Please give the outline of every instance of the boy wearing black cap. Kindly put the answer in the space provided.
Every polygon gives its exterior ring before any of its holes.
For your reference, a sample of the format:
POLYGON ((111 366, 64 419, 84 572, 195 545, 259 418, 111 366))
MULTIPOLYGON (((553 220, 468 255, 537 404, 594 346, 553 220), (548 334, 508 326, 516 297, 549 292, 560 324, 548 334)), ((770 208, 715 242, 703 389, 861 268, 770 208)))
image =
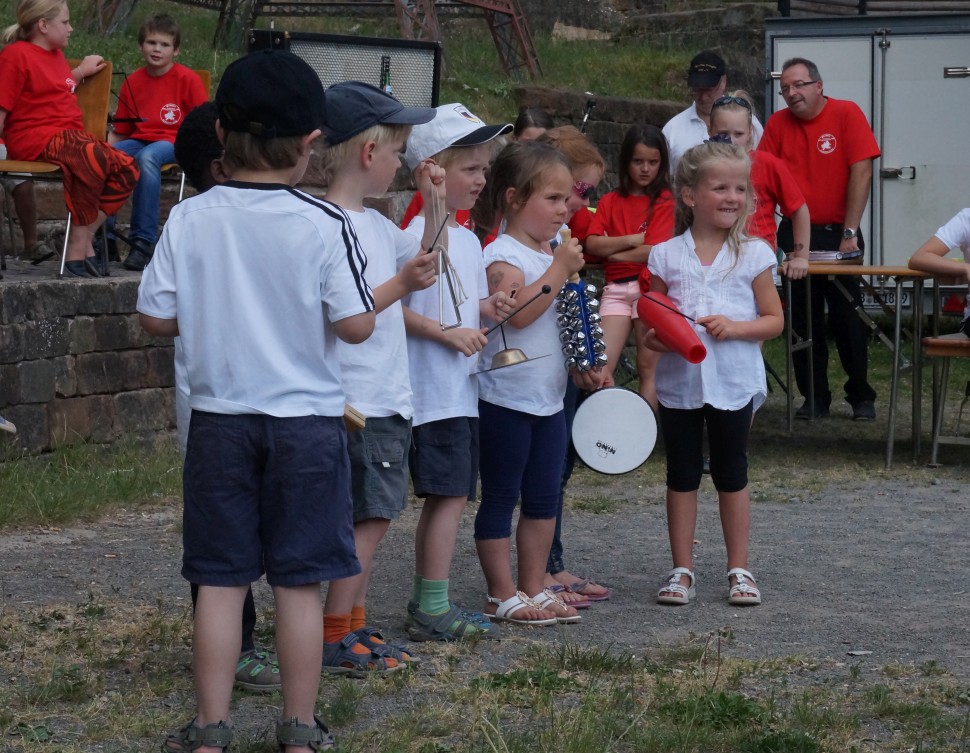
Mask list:
POLYGON ((213 753, 227 748, 231 740, 229 701, 240 648, 240 622, 247 586, 265 572, 276 601, 276 636, 284 705, 276 726, 277 740, 292 753, 333 746, 332 736, 314 715, 321 657, 320 581, 353 576, 361 570, 354 549, 342 392, 334 341, 361 342, 373 332, 374 297, 363 276, 365 261, 346 217, 336 208, 292 188, 302 177, 324 118, 323 87, 311 68, 294 54, 262 50, 239 59, 225 69, 216 97, 225 162, 234 179, 175 206, 141 282, 137 306, 143 327, 155 336, 180 336, 185 355, 192 416, 184 470, 183 577, 200 585, 193 643, 193 661, 198 707, 196 718, 168 740, 168 749, 213 753))
POLYGON ((512 130, 512 124, 487 125, 458 102, 437 107, 437 116, 427 124, 415 126, 408 140, 406 157, 412 170, 429 158, 446 170, 445 200, 426 201, 420 215, 414 218, 406 230, 417 236, 428 233, 428 225, 437 230, 448 212, 448 249, 451 271, 445 292, 437 287, 412 293, 403 300, 414 410, 410 471, 415 495, 424 499, 415 537, 415 573, 407 620, 409 637, 419 641, 451 641, 492 636, 497 629, 483 613, 467 611, 451 601, 449 578, 457 536, 467 499, 475 499, 478 464, 478 354, 488 342, 480 325, 482 315, 497 321, 512 312, 513 303, 501 292, 490 298, 480 244, 475 234, 454 220, 458 211, 471 209, 484 187, 496 137, 512 130), (452 305, 451 293, 464 294, 452 305), (448 304, 442 308, 440 295, 448 304))
MULTIPOLYGON (((323 128, 329 146, 323 162, 328 185, 326 199, 340 207, 351 221, 367 259, 367 280, 373 286, 377 316, 374 333, 366 342, 356 345, 337 343, 346 401, 366 418, 365 428, 348 436, 354 510, 354 536, 362 574, 330 583, 324 608, 323 671, 355 676, 392 671, 415 659, 409 653, 384 642, 382 634, 366 624, 365 602, 372 559, 390 524, 406 506, 409 495, 407 461, 413 412, 401 296, 430 286, 435 280, 434 255, 419 253, 433 245, 437 228, 429 227, 421 240, 404 232, 378 211, 364 206, 364 199, 385 193, 398 170, 411 126, 430 121, 436 112, 428 107, 406 107, 378 88, 354 80, 330 86, 325 95, 326 117, 323 128)), ((419 166, 415 176, 419 190, 427 197, 443 191, 444 171, 429 161, 419 166)))
MULTIPOLYGON (((708 130, 713 103, 723 96, 727 85, 727 67, 723 57, 712 51, 706 50, 697 54, 692 60, 687 73, 687 85, 691 93, 693 103, 690 107, 671 118, 662 129, 669 146, 670 174, 675 174, 680 157, 690 148, 704 142, 709 136, 708 130)), ((752 148, 757 145, 763 131, 763 126, 757 118, 753 116, 752 123, 754 134, 752 148)))

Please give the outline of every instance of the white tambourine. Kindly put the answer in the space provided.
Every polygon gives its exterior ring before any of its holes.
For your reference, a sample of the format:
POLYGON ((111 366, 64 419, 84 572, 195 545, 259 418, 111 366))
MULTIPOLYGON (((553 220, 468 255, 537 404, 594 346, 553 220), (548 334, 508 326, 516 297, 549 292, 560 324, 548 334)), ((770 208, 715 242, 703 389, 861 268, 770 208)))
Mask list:
POLYGON ((577 408, 572 427, 572 442, 579 457, 589 468, 604 474, 623 474, 636 469, 648 459, 654 448, 657 437, 657 420, 649 403, 637 393, 624 388, 612 387, 594 392, 577 408))

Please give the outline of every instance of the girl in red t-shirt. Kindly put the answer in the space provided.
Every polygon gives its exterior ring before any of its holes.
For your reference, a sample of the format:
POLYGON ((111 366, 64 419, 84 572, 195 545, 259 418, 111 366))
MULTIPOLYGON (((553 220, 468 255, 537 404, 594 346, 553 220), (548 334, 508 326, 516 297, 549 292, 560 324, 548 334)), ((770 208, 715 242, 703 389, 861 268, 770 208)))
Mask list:
POLYGON ((754 207, 745 230, 749 236, 763 238, 773 249, 777 249, 775 211, 777 205, 784 217, 791 219, 796 250, 785 261, 782 272, 792 279, 802 279, 808 271, 810 228, 810 215, 804 196, 784 162, 768 152, 754 150, 752 122, 753 110, 750 95, 739 90, 718 98, 712 107, 709 131, 712 139, 731 143, 744 149, 753 163, 750 177, 754 194, 754 207))
POLYGON ((629 129, 621 146, 619 158, 619 188, 602 197, 593 216, 585 246, 587 254, 602 258, 606 285, 601 296, 600 309, 606 344, 608 384, 612 384, 613 371, 632 328, 637 332, 637 365, 640 393, 656 410, 657 404, 654 376, 659 354, 640 345, 644 332, 637 314, 637 304, 641 294, 641 282, 647 288, 649 281, 646 265, 652 245, 671 239, 674 229, 674 203, 669 184, 669 160, 667 142, 660 129, 651 125, 636 124, 629 129))
POLYGON ((138 178, 138 169, 131 158, 86 133, 75 93, 76 86, 103 69, 105 64, 100 56, 90 54, 72 71, 63 54, 72 33, 69 10, 64 0, 20 0, 17 7, 17 23, 4 31, 0 44, 5 45, 0 53, 0 133, 6 141, 9 159, 52 162, 60 166, 63 173, 65 200, 73 221, 68 239, 66 270, 71 274, 82 277, 97 276, 96 268, 87 259, 93 255, 92 241, 95 232, 109 214, 116 214, 131 193, 138 178))

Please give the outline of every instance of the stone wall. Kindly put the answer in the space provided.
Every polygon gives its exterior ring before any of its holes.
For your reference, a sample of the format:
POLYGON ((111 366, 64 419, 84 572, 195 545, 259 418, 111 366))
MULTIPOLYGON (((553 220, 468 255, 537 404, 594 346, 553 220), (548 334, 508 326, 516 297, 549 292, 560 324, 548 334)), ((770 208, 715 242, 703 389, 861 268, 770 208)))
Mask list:
POLYGON ((80 281, 0 282, 0 414, 17 425, 18 435, 0 444, 0 458, 32 454, 79 441, 110 442, 127 432, 150 432, 174 428, 174 378, 171 340, 149 337, 139 325, 135 307, 138 278, 80 281))

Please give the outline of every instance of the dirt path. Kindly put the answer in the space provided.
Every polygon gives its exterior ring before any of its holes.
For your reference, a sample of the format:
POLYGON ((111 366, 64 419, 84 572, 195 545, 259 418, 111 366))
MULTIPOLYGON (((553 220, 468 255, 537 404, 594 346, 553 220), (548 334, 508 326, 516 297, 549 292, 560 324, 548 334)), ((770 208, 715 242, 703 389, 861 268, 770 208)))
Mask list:
MULTIPOLYGON (((636 474, 608 481, 582 471, 570 487, 571 497, 596 496, 627 499, 612 512, 599 514, 570 510, 566 526, 567 563, 574 572, 587 572, 614 586, 615 598, 585 611, 583 622, 563 631, 530 631, 530 638, 609 644, 630 652, 724 629, 734 636, 725 649, 729 655, 751 659, 796 656, 839 662, 863 662, 865 671, 876 671, 888 664, 936 662, 961 679, 970 680, 970 609, 966 551, 970 482, 946 480, 927 485, 880 479, 783 502, 761 502, 754 504, 751 565, 764 591, 765 603, 760 608, 738 609, 727 605, 721 535, 712 491, 706 481, 697 536, 698 601, 685 608, 658 607, 653 601, 657 580, 669 567, 661 488, 636 474)), ((123 600, 136 604, 184 604, 189 592, 178 571, 180 555, 179 508, 174 506, 135 512, 120 512, 92 525, 60 530, 11 532, 0 535, 0 585, 5 610, 47 604, 81 604, 93 599, 123 600)), ((403 635, 403 607, 410 584, 413 530, 418 511, 412 507, 393 528, 381 552, 371 587, 371 619, 392 635, 403 635)), ((453 596, 469 607, 481 605, 482 581, 470 536, 471 514, 467 515, 453 576, 453 596)), ((500 668, 513 658, 499 644, 488 663, 500 668)), ((270 602, 263 587, 256 596, 261 608, 270 602)))

